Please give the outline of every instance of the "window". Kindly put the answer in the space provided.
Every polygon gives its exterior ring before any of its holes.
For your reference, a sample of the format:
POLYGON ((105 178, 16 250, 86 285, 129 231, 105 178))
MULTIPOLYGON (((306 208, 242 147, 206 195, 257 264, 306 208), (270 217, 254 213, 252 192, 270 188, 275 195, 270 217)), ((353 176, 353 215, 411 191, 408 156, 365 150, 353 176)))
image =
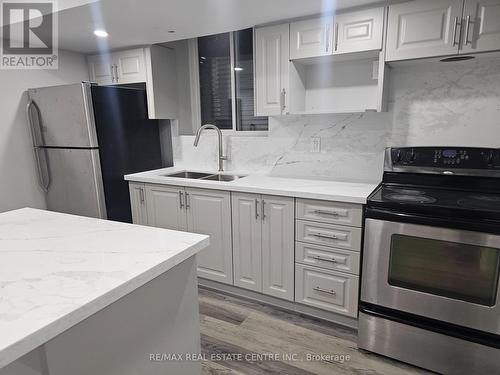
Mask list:
POLYGON ((211 123, 223 130, 250 131, 268 131, 268 117, 254 117, 254 86, 253 63, 253 32, 251 28, 231 33, 225 33, 198 38, 199 79, 200 85, 200 102, 201 124, 211 123))

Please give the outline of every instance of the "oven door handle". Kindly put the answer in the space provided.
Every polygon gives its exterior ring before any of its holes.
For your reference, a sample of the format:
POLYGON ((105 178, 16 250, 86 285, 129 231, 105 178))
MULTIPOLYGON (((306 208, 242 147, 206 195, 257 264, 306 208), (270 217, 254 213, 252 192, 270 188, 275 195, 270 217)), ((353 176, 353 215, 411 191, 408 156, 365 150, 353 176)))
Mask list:
POLYGON ((439 227, 462 230, 473 231, 495 234, 500 234, 500 227, 497 222, 477 219, 459 219, 447 217, 429 216, 405 213, 374 207, 367 207, 365 210, 365 219, 374 219, 402 223, 439 227))

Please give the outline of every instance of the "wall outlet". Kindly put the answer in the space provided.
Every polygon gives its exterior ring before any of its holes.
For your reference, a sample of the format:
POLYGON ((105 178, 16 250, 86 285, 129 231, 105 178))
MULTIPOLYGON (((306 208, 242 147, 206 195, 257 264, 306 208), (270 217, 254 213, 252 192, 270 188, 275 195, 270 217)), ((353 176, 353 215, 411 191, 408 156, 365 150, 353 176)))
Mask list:
POLYGON ((311 137, 310 142, 310 152, 313 153, 319 153, 321 150, 321 137, 314 136, 316 137, 311 137))

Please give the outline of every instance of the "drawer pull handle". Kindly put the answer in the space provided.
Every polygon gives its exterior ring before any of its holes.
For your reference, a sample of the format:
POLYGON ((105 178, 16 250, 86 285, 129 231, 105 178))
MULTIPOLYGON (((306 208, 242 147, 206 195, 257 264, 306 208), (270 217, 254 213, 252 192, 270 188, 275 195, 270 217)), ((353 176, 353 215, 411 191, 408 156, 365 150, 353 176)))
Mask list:
POLYGON ((312 289, 319 292, 320 292, 329 294, 335 296, 336 296, 336 292, 333 290, 329 290, 322 288, 318 286, 317 286, 312 289))
POLYGON ((319 256, 314 256, 314 258, 320 261, 325 261, 333 263, 337 263, 337 261, 335 259, 331 258, 327 258, 319 256))
POLYGON ((316 210, 315 210, 314 211, 315 214, 325 215, 334 216, 336 217, 340 215, 340 213, 335 211, 316 210))
POLYGON ((312 234, 316 237, 323 239, 328 239, 335 240, 339 238, 335 235, 327 235, 319 233, 315 233, 317 234, 312 234))

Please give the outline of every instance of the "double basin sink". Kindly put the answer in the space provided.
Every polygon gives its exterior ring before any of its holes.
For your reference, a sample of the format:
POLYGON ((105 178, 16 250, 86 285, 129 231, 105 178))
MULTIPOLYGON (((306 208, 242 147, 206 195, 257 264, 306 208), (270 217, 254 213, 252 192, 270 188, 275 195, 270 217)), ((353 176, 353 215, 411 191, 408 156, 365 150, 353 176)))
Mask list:
POLYGON ((215 181, 230 182, 244 177, 246 177, 242 175, 224 174, 215 174, 189 171, 176 172, 176 173, 162 175, 166 177, 185 178, 190 179, 206 180, 215 181))

